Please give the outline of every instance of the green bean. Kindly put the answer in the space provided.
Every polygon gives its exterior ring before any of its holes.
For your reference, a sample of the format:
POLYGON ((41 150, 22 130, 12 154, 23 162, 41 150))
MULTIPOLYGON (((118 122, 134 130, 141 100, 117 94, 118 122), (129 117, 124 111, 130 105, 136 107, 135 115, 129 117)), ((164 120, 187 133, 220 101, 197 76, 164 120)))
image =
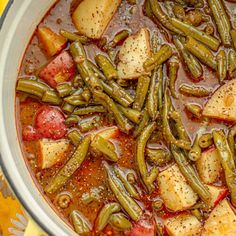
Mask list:
POLYGON ((154 171, 158 168, 154 167, 153 166, 151 173, 148 173, 147 164, 146 166, 145 157, 145 149, 147 142, 149 139, 152 133, 156 128, 156 124, 155 122, 151 122, 142 132, 138 138, 137 140, 136 149, 136 160, 139 171, 143 181, 145 185, 151 193, 152 190, 153 192, 154 187, 153 183, 149 180, 151 176, 152 173, 157 173, 154 171))
POLYGON ((117 106, 121 111, 124 115, 126 117, 131 121, 137 124, 139 124, 142 117, 142 113, 140 111, 130 108, 124 107, 118 104, 116 104, 117 106))
POLYGON ((102 113, 106 112, 106 111, 103 106, 98 105, 96 106, 91 106, 80 108, 76 108, 73 112, 74 115, 86 115, 94 113, 102 113))
POLYGON ((203 63, 211 68, 215 70, 217 70, 217 61, 216 61, 214 56, 210 50, 202 44, 194 39, 190 37, 187 37, 187 40, 185 46, 187 50, 195 56, 203 63))
POLYGON ((60 29, 60 34, 64 37, 71 41, 78 41, 82 43, 82 44, 86 44, 89 41, 87 37, 80 35, 79 35, 75 33, 70 32, 63 29, 60 29))
POLYGON ((134 137, 135 137, 139 136, 142 131, 146 126, 147 125, 150 118, 150 117, 146 109, 144 108, 143 112, 142 119, 139 124, 139 125, 135 127, 134 133, 134 137))
POLYGON ((232 78, 236 77, 236 51, 232 49, 228 52, 228 72, 230 77, 232 78))
POLYGON ((115 47, 123 41, 129 36, 129 31, 127 30, 123 30, 119 32, 118 32, 109 44, 109 46, 113 48, 115 47))
POLYGON ((214 26, 212 24, 208 23, 204 29, 205 33, 208 35, 213 35, 214 33, 214 26))
POLYGON ((66 113, 67 113, 71 114, 75 108, 76 107, 66 102, 64 102, 62 106, 62 110, 66 113))
POLYGON ((169 61, 168 64, 168 72, 169 82, 170 90, 172 97, 176 98, 178 97, 176 93, 175 85, 176 79, 177 81, 179 67, 180 61, 175 57, 174 59, 169 61))
POLYGON ((171 159, 170 152, 165 149, 148 149, 150 148, 146 149, 147 160, 149 164, 154 165, 162 166, 168 163, 171 159))
POLYGON ((91 93, 89 89, 87 88, 85 88, 81 94, 81 98, 82 97, 84 101, 89 102, 91 98, 91 93))
POLYGON ((147 99, 147 109, 150 116, 152 120, 155 120, 157 118, 158 114, 158 103, 159 99, 158 97, 159 87, 161 86, 160 81, 162 79, 163 75, 162 67, 161 67, 156 70, 154 70, 152 75, 151 78, 150 87, 147 99))
POLYGON ((219 81, 221 82, 226 78, 227 74, 227 61, 226 54, 224 50, 220 50, 219 53, 218 52, 216 59, 217 57, 217 70, 219 81))
POLYGON ((175 45, 181 55, 182 56, 185 63, 189 71, 195 80, 202 76, 203 72, 201 64, 199 62, 196 57, 195 57, 190 53, 189 52, 185 47, 181 41, 177 36, 174 36, 173 39, 175 45))
POLYGON ((144 12, 147 17, 151 18, 153 15, 153 14, 150 2, 149 0, 146 0, 144 4, 144 12))
POLYGON ((121 208, 120 204, 116 203, 108 203, 103 207, 99 213, 95 223, 95 227, 96 233, 98 233, 102 231, 106 226, 108 223, 110 216, 114 213, 120 212, 121 208))
POLYGON ((75 106, 88 105, 88 102, 84 101, 81 95, 81 94, 79 95, 72 95, 68 97, 64 98, 64 101, 70 104, 71 105, 75 106))
POLYGON ((103 74, 93 62, 89 61, 88 62, 88 63, 90 67, 94 72, 97 77, 105 81, 106 79, 105 75, 103 74))
POLYGON ((79 145, 83 138, 82 134, 77 130, 74 130, 70 132, 67 134, 67 136, 72 143, 73 145, 77 147, 79 145))
POLYGON ((172 56, 173 52, 173 51, 170 45, 166 44, 162 46, 159 51, 154 54, 153 55, 153 56, 149 58, 145 61, 143 65, 145 70, 149 72, 150 71, 154 69, 157 66, 162 64, 172 56))
POLYGON ((189 36, 200 42, 204 44, 213 50, 216 51, 218 50, 220 44, 219 40, 209 35, 195 27, 185 22, 183 22, 175 18, 171 18, 171 22, 173 26, 177 28, 178 30, 182 31, 184 35, 189 36))
POLYGON ((234 160, 236 164, 235 146, 235 141, 236 129, 236 125, 233 125, 230 129, 228 133, 228 142, 230 149, 233 154, 234 160))
POLYGON ((131 105, 133 103, 134 99, 121 87, 116 83, 113 81, 112 81, 108 84, 102 81, 101 82, 102 87, 103 85, 103 89, 106 93, 120 104, 125 107, 127 107, 131 105))
POLYGON ((113 214, 110 216, 109 223, 111 226, 119 230, 129 230, 132 226, 132 225, 128 219, 127 219, 123 213, 115 213, 117 214, 113 214))
POLYGON ((62 84, 59 84, 56 88, 57 91, 60 97, 65 97, 69 95, 70 95, 70 94, 72 90, 72 86, 70 84, 66 83, 62 84))
POLYGON ((149 0, 150 2, 151 8, 153 13, 158 20, 164 27, 173 32, 181 35, 183 33, 177 29, 173 26, 169 17, 166 13, 164 13, 158 1, 156 0, 149 0))
POLYGON ((94 150, 99 152, 105 155, 106 158, 110 161, 117 162, 119 158, 118 153, 117 155, 116 149, 114 145, 114 144, 100 136, 101 135, 97 134, 92 141, 91 146, 94 150))
POLYGON ((91 140, 91 138, 88 134, 82 141, 78 146, 73 154, 70 158, 66 163, 53 178, 50 182, 46 187, 45 191, 51 194, 55 192, 65 185, 75 172, 81 165, 85 159, 87 155, 91 140))
POLYGON ((114 194, 118 201, 121 205, 123 209, 127 212, 131 219, 135 221, 138 221, 142 214, 142 210, 138 204, 133 200, 126 191, 122 183, 116 176, 113 170, 113 168, 106 163, 104 163, 104 166, 107 173, 107 178, 110 188, 114 194))
POLYGON ((114 172, 119 179, 120 179, 124 186, 127 191, 131 197, 136 199, 140 199, 139 193, 137 191, 133 185, 128 182, 124 173, 118 166, 114 166, 114 172))
POLYGON ((231 28, 230 21, 227 14, 223 4, 221 0, 208 0, 208 4, 210 8, 217 26, 217 28, 221 38, 221 40, 224 46, 230 46, 231 44, 231 37, 230 32, 231 28))
POLYGON ((134 184, 136 181, 136 177, 134 173, 131 172, 127 174, 127 180, 130 184, 134 184))
POLYGON ((143 106, 146 99, 147 94, 149 89, 150 79, 150 77, 146 76, 140 76, 138 80, 138 84, 137 85, 135 99, 133 104, 133 108, 139 111, 141 111, 143 106))
POLYGON ((113 100, 107 95, 104 93, 99 91, 95 91, 94 96, 109 112, 113 114, 116 121, 121 130, 125 132, 129 132, 132 128, 132 127, 128 122, 121 112, 119 110, 117 106, 113 100))
POLYGON ((159 113, 162 113, 163 101, 163 82, 164 84, 163 79, 163 66, 159 66, 159 68, 160 72, 159 70, 160 75, 159 80, 158 95, 158 105, 159 113))
POLYGON ((86 192, 82 194, 81 198, 81 202, 86 205, 87 205, 93 202, 93 201, 97 201, 102 198, 101 193, 104 189, 102 186, 98 186, 100 187, 95 187, 91 188, 90 192, 86 192))
POLYGON ((170 109, 171 106, 169 97, 167 88, 165 88, 164 98, 164 102, 162 114, 162 122, 163 134, 165 139, 167 143, 172 144, 173 144, 186 150, 190 150, 191 146, 190 142, 185 140, 179 139, 181 140, 177 140, 172 133, 168 119, 168 117, 170 109))
POLYGON ((84 86, 84 82, 82 78, 80 77, 82 76, 77 75, 73 78, 72 83, 73 87, 76 88, 80 88, 84 86))
POLYGON ((62 100, 54 90, 49 90, 45 91, 45 92, 42 98, 43 103, 44 102, 49 103, 53 105, 60 105, 62 102, 62 100))
POLYGON ((49 90, 51 88, 45 84, 41 82, 34 80, 26 78, 20 78, 18 81, 16 90, 19 91, 27 93, 31 95, 38 96, 36 97, 42 98, 45 92, 49 90))
POLYGON ((234 48, 236 51, 236 30, 234 29, 230 31, 230 32, 232 39, 234 48))
POLYGON ((118 73, 114 66, 109 60, 108 58, 103 55, 99 54, 97 56, 96 54, 95 60, 97 64, 101 69, 103 72, 105 76, 108 80, 115 79, 119 78, 118 77, 118 73))
POLYGON ((200 119, 202 115, 202 109, 200 105, 193 103, 187 103, 186 106, 185 106, 188 111, 191 112, 192 115, 197 118, 200 119))
POLYGON ((201 148, 199 145, 199 137, 201 136, 200 133, 197 133, 193 143, 193 145, 190 150, 188 156, 190 160, 195 162, 196 161, 200 158, 202 153, 201 148))
POLYGON ((80 234, 79 235, 83 234, 90 233, 92 229, 92 226, 88 219, 80 212, 76 210, 73 210, 70 216, 71 218, 72 223, 74 227, 76 233, 80 234))
POLYGON ((90 67, 90 65, 87 59, 86 54, 82 45, 78 40, 70 45, 70 52, 77 66, 77 68, 81 76, 88 87, 91 91, 92 92, 96 90, 102 91, 102 87, 99 81, 94 72, 90 67))
POLYGON ((187 96, 200 97, 205 97, 209 95, 210 95, 211 91, 212 90, 207 90, 207 89, 203 87, 190 85, 186 84, 182 84, 179 88, 180 93, 181 93, 187 96))
POLYGON ((231 198, 231 201, 234 206, 236 205, 236 169, 234 161, 233 155, 228 144, 226 136, 222 130, 219 131, 213 130, 213 135, 214 143, 218 151, 225 176, 227 186, 229 190, 231 198))
POLYGON ((79 124, 77 123, 81 120, 80 119, 78 116, 74 115, 71 115, 67 117, 65 121, 66 126, 70 127, 74 125, 79 124))
POLYGON ((81 132, 83 133, 88 132, 95 128, 99 126, 101 118, 100 116, 95 115, 95 116, 84 119, 79 122, 78 126, 81 132))
POLYGON ((189 184, 192 188, 199 196, 204 202, 209 202, 211 195, 207 188, 204 185, 200 180, 195 170, 194 169, 187 160, 183 153, 175 145, 171 145, 171 151, 176 162, 181 172, 189 184))
POLYGON ((173 6, 173 12, 176 17, 177 18, 181 20, 184 20, 186 15, 185 12, 184 7, 180 5, 176 4, 173 6))
POLYGON ((213 143, 212 135, 209 133, 204 133, 206 134, 202 134, 199 138, 199 139, 198 143, 200 147, 204 149, 205 148, 206 148, 210 147, 213 143))

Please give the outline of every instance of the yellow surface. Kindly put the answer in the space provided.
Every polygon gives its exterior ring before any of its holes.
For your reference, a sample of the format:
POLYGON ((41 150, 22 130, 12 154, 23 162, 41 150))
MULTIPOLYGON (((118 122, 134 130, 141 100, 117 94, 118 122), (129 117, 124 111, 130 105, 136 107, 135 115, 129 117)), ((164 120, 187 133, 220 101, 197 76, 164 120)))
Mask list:
POLYGON ((4 9, 7 2, 7 0, 0 0, 0 15, 1 15, 4 9))

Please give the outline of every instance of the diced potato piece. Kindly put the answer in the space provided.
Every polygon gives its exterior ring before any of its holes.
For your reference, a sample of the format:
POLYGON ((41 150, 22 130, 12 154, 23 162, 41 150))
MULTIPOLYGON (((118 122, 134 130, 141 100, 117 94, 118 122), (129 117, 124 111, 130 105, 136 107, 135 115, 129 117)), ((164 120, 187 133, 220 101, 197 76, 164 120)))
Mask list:
POLYGON ((205 222, 204 228, 203 231, 202 236, 235 236, 236 234, 236 217, 229 203, 225 198, 224 200, 219 203, 213 210, 210 214, 208 218, 205 222))
POLYGON ((169 209, 173 211, 177 211, 184 210, 189 208, 195 204, 198 198, 198 197, 194 192, 191 187, 187 184, 186 180, 180 171, 177 165, 175 164, 167 169, 160 173, 158 177, 158 181, 160 190, 160 194, 164 202, 165 206, 169 209))
POLYGON ((236 121, 236 79, 234 79, 219 88, 212 96, 207 103, 203 111, 203 115, 209 117, 214 118, 231 121, 236 121))
POLYGON ((78 6, 72 15, 72 20, 76 27, 79 32, 80 33, 90 38, 97 39, 99 39, 102 35, 107 27, 110 21, 117 10, 121 2, 121 0, 83 0, 78 6))
POLYGON ((38 141, 39 145, 38 162, 40 167, 43 169, 52 167, 52 166, 61 161, 65 158, 65 152, 68 150, 69 146, 69 141, 65 140, 66 139, 56 140, 42 139, 38 141))
POLYGON ((221 171, 221 167, 220 158, 216 148, 211 148, 211 149, 204 151, 201 156, 197 161, 196 164, 197 170, 199 174, 200 177, 204 183, 209 184, 214 183, 219 177, 221 171))
POLYGON ((37 33, 38 38, 42 46, 45 51, 49 56, 53 56, 58 53, 66 46, 67 40, 62 36, 57 34, 47 27, 39 27, 37 33))
POLYGON ((165 221, 164 223, 167 231, 170 236, 196 236, 201 235, 201 222, 194 216, 190 214, 184 213, 174 217, 170 218, 166 220, 165 221))
POLYGON ((102 129, 95 131, 94 130, 91 134, 92 140, 97 134, 99 135, 103 138, 107 140, 114 138, 116 138, 119 134, 119 130, 117 126, 114 126, 110 127, 106 127, 102 129))
POLYGON ((211 195, 211 200, 209 204, 209 206, 213 207, 217 205, 220 201, 226 197, 228 193, 228 189, 225 187, 219 187, 210 185, 206 185, 211 195))
POLYGON ((146 60, 148 58, 151 56, 150 41, 150 36, 149 32, 146 28, 142 28, 136 35, 129 36, 125 41, 122 46, 119 53, 119 58, 120 62, 118 64, 117 68, 119 77, 123 79, 135 79, 139 77, 141 75, 147 74, 143 68, 143 64, 146 60))

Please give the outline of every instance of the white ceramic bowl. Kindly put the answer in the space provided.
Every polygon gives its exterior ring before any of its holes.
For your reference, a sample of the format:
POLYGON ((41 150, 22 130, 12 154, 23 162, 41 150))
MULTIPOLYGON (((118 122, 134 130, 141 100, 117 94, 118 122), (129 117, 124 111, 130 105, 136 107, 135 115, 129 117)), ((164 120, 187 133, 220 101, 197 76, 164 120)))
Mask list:
POLYGON ((76 235, 70 227, 62 221, 48 204, 38 190, 29 173, 23 158, 17 138, 17 134, 15 122, 15 85, 20 65, 24 52, 31 37, 37 25, 55 0, 11 0, 5 13, 1 19, 0 26, 2 25, 0 32, 0 154, 1 152, 0 164, 13 190, 27 211, 36 222, 50 235, 61 236, 76 235))

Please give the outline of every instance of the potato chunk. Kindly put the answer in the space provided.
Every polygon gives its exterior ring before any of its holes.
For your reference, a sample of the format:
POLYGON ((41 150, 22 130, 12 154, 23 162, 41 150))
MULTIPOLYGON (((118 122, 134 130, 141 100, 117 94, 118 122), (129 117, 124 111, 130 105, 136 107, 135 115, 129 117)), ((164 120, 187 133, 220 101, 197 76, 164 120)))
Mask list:
POLYGON ((231 121, 236 121, 236 79, 234 79, 219 88, 212 96, 207 103, 203 111, 203 115, 209 117, 214 118, 231 121))
POLYGON ((151 56, 150 41, 150 36, 149 32, 146 28, 142 28, 136 35, 133 35, 127 38, 121 48, 119 54, 119 59, 120 61, 117 68, 119 77, 123 79, 134 79, 139 77, 140 75, 147 74, 143 68, 143 64, 146 60, 148 58, 151 56))
POLYGON ((217 148, 211 148, 211 149, 204 151, 201 156, 197 161, 196 164, 197 170, 199 174, 200 177, 204 183, 209 184, 213 183, 219 178, 221 170, 221 166, 220 159, 219 155, 216 149, 217 148))
POLYGON ((189 208, 195 204, 198 198, 198 196, 194 193, 192 189, 187 183, 184 177, 180 171, 177 165, 175 164, 167 169, 160 173, 158 177, 158 181, 160 189, 160 193, 166 207, 171 210, 173 211, 177 211, 184 210, 189 208))
POLYGON ((206 185, 211 195, 211 200, 210 198, 209 206, 212 207, 216 206, 220 201, 226 197, 228 193, 228 189, 225 187, 221 187, 209 185, 206 185))
POLYGON ((170 236, 196 236, 201 235, 201 224, 199 220, 194 216, 190 214, 185 213, 178 215, 178 216, 167 219, 164 223, 167 231, 170 236))
POLYGON ((235 236, 236 234, 236 217, 229 203, 225 198, 224 200, 219 203, 213 210, 210 214, 208 218, 205 223, 203 231, 202 236, 214 236, 212 235, 219 236, 235 236))
POLYGON ((72 18, 73 22, 80 33, 90 38, 97 39, 101 37, 113 16, 117 10, 121 2, 121 0, 83 0, 78 6, 72 15, 72 18))
POLYGON ((66 139, 56 140, 42 139, 38 141, 39 145, 38 162, 40 167, 43 169, 52 167, 52 166, 61 161, 65 158, 65 153, 68 149, 69 147, 69 143, 66 139))

